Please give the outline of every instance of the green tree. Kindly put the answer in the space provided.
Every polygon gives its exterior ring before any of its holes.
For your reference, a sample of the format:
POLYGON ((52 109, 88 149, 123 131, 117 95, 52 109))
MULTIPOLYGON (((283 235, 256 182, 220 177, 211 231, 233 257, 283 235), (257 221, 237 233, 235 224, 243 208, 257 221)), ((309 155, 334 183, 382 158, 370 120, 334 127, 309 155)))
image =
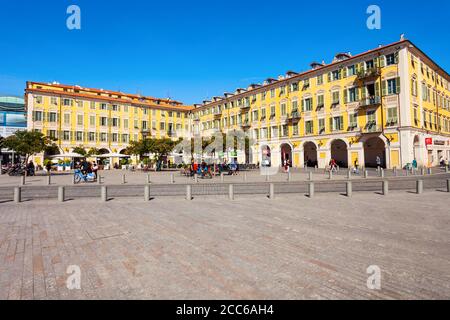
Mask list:
POLYGON ((100 151, 99 149, 95 148, 91 148, 87 154, 89 156, 99 155, 100 151))
POLYGON ((165 139, 147 139, 149 143, 148 146, 148 152, 154 154, 155 158, 155 160, 159 160, 163 157, 168 155, 171 151, 172 152, 175 147, 179 142, 180 141, 174 141, 168 138, 163 138, 165 139))
POLYGON ((6 138, 3 143, 4 147, 14 151, 18 154, 25 157, 25 163, 28 163, 29 158, 33 155, 44 151, 53 144, 53 140, 45 136, 41 132, 33 131, 16 131, 13 135, 6 138))

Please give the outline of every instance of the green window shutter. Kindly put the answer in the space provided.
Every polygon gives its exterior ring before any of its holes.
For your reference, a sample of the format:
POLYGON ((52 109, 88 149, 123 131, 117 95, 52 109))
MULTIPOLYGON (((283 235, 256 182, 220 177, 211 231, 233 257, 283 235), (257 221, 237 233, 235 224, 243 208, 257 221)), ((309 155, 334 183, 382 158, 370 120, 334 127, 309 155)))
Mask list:
POLYGON ((385 96, 387 95, 387 83, 386 81, 382 81, 381 85, 382 87, 382 95, 385 96))
POLYGON ((329 72, 328 75, 328 82, 331 82, 331 72, 329 72))
POLYGON ((35 120, 36 118, 36 113, 34 110, 32 113, 32 121, 37 121, 35 120))
POLYGON ((360 65, 360 70, 363 71, 365 67, 365 63, 363 62, 361 62, 360 65))
MULTIPOLYGON (((356 88, 356 101, 359 101, 359 93, 360 89, 358 88, 356 88)), ((362 89, 364 89, 363 87, 362 89)))
POLYGON ((340 116, 340 126, 339 130, 343 130, 344 126, 343 120, 343 116, 340 116))
POLYGON ((400 94, 401 89, 401 85, 400 78, 399 76, 397 79, 396 77, 396 94, 400 94))
POLYGON ((342 79, 342 69, 339 69, 338 72, 338 79, 342 79))
POLYGON ((301 107, 301 111, 304 112, 305 110, 305 101, 306 100, 302 99, 301 107))
POLYGON ((379 67, 380 60, 379 57, 375 57, 374 60, 374 65, 375 67, 379 67))
POLYGON ((379 97, 380 95, 380 85, 377 81, 375 84, 375 96, 379 97))
POLYGON ((379 67, 381 68, 385 67, 385 56, 381 56, 380 58, 379 56, 379 67))
POLYGON ((333 131, 333 120, 332 116, 329 120, 329 127, 330 131, 333 131))
POLYGON ((310 102, 311 100, 310 104, 311 102, 311 109, 312 109, 314 105, 313 101, 314 103, 314 100, 312 96, 310 102))
POLYGON ((347 67, 344 67, 343 70, 343 78, 346 78, 347 76, 347 71, 348 71, 347 67))
POLYGON ((348 102, 348 93, 347 89, 344 89, 344 101, 343 102, 344 104, 348 102))
POLYGON ((399 62, 399 52, 396 52, 395 55, 395 63, 398 64, 399 62))
POLYGON ((360 64, 355 64, 355 70, 356 74, 358 74, 360 69, 360 64))

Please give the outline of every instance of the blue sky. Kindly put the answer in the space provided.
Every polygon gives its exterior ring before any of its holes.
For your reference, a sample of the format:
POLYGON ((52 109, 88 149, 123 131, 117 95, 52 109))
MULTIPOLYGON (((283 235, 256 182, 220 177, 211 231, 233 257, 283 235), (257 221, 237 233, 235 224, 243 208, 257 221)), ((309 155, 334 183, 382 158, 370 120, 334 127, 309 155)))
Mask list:
POLYGON ((239 1, 235 0, 193 1, 96 0, 20 1, 0 0, 0 94, 22 95, 27 80, 71 84, 177 99, 187 103, 196 103, 215 95, 283 74, 288 70, 305 71, 313 60, 330 62, 335 53, 349 51, 355 54, 398 40, 402 32, 445 69, 450 72, 450 36, 448 29, 450 1, 429 0, 420 4, 416 1, 367 1, 363 0, 341 1, 239 1), (82 30, 71 31, 66 28, 66 9, 72 3, 81 7, 82 30), (382 12, 382 30, 368 30, 366 8, 372 4, 380 5, 382 12))

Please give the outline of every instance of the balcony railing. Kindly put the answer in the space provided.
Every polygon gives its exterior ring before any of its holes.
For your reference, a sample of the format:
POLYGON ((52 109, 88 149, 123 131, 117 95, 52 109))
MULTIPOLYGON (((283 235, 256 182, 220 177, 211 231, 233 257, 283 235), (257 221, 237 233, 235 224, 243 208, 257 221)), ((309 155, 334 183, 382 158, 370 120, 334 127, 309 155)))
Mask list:
POLYGON ((297 109, 296 111, 292 111, 290 115, 289 119, 295 120, 296 119, 300 119, 301 117, 301 115, 299 111, 297 109))
POLYGON ((247 109, 251 107, 250 103, 249 102, 245 102, 245 103, 240 105, 240 108, 243 109, 247 109))
POLYGON ((360 101, 360 107, 363 107, 376 106, 381 104, 381 97, 377 96, 373 96, 364 99, 360 101))
POLYGON ((376 124, 376 122, 370 122, 362 129, 362 133, 375 133, 382 132, 382 127, 376 124))
POLYGON ((357 73, 357 79, 361 80, 364 79, 370 78, 377 77, 381 75, 381 73, 380 69, 376 68, 370 68, 372 69, 362 70, 357 73))

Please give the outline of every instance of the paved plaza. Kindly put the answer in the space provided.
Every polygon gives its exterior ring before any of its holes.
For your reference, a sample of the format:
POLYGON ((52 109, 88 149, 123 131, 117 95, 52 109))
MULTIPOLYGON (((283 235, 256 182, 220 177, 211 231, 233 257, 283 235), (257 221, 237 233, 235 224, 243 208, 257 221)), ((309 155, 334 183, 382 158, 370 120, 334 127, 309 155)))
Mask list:
POLYGON ((54 200, 36 200, 15 204, 11 202, 0 203, 0 299, 346 299, 450 299, 450 198, 448 193, 428 190, 419 195, 404 191, 396 191, 385 197, 372 192, 359 192, 349 199, 338 194, 319 194, 313 199, 297 195, 279 195, 273 201, 262 197, 242 196, 231 202, 221 195, 186 201, 179 197, 157 198, 147 204, 140 199, 122 198, 103 203, 88 198, 59 203, 54 200), (67 290, 67 268, 74 265, 81 268, 81 290, 67 290), (366 268, 374 265, 381 269, 381 290, 368 290, 366 268))

